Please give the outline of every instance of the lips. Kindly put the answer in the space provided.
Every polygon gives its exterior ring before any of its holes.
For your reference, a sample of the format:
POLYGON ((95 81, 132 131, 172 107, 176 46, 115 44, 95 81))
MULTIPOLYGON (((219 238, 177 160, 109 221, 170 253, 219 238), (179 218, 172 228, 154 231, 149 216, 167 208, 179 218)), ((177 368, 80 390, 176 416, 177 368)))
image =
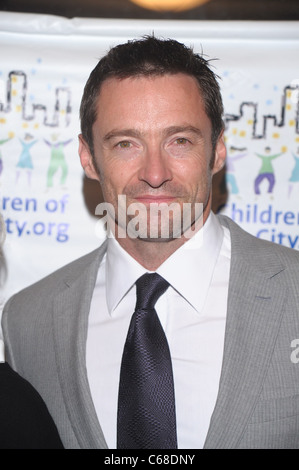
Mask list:
POLYGON ((141 203, 146 204, 156 203, 158 204, 165 203, 169 204, 175 201, 176 199, 176 197, 169 195, 141 195, 143 196, 138 196, 134 198, 136 201, 141 203))

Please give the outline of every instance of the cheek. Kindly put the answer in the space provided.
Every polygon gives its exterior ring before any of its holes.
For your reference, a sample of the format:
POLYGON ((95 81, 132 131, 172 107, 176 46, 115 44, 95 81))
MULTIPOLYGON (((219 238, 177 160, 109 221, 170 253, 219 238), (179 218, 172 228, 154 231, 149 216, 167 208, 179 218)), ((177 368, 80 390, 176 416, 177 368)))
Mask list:
POLYGON ((112 164, 102 168, 100 178, 100 182, 104 199, 105 201, 113 204, 117 204, 118 196, 125 193, 124 189, 127 181, 127 172, 118 166, 115 168, 112 164))
POLYGON ((177 178, 180 183, 185 185, 190 188, 192 192, 196 192, 200 191, 200 188, 206 187, 209 183, 212 177, 211 170, 209 164, 205 158, 200 158, 197 156, 187 162, 181 162, 177 164, 176 168, 176 172, 177 178))
POLYGON ((120 191, 119 182, 113 178, 110 177, 112 176, 105 177, 105 173, 102 178, 101 181, 101 185, 104 197, 107 202, 109 202, 109 200, 114 199, 120 191))
POLYGON ((203 203, 205 206, 209 198, 211 193, 212 183, 212 173, 210 167, 203 167, 201 172, 194 174, 193 179, 193 187, 192 185, 193 193, 193 197, 196 202, 203 203))

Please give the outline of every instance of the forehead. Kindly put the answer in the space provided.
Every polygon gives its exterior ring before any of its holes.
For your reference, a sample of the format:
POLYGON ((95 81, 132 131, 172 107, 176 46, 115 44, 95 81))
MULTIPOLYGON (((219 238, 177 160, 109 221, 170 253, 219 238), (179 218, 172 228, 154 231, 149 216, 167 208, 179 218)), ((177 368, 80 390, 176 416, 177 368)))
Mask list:
POLYGON ((97 101, 97 118, 95 125, 99 128, 120 127, 125 124, 130 127, 144 127, 149 126, 153 128, 179 124, 183 122, 192 125, 198 125, 198 121, 210 127, 210 121, 206 114, 203 100, 197 80, 193 77, 182 73, 171 74, 148 76, 138 76, 121 79, 117 78, 109 78, 103 82, 97 101))
POLYGON ((116 86, 119 84, 124 84, 128 86, 135 86, 136 83, 160 83, 164 82, 173 84, 177 83, 178 87, 183 82, 192 82, 198 86, 198 92, 199 90, 199 84, 195 76, 185 73, 181 72, 175 73, 161 73, 161 74, 153 72, 147 74, 142 73, 138 74, 138 73, 131 76, 123 77, 114 76, 107 78, 102 82, 101 89, 106 86, 116 86))
POLYGON ((103 105, 116 101, 120 104, 120 97, 126 98, 128 96, 132 99, 139 99, 141 94, 145 99, 149 94, 153 100, 157 97, 159 100, 163 95, 165 102, 168 98, 171 103, 179 98, 184 99, 188 102, 195 98, 197 103, 203 101, 199 85, 195 77, 181 73, 176 74, 150 75, 149 76, 137 75, 132 77, 122 78, 115 77, 106 79, 102 84, 98 97, 98 101, 103 105), (173 90, 176 93, 173 95, 173 90))

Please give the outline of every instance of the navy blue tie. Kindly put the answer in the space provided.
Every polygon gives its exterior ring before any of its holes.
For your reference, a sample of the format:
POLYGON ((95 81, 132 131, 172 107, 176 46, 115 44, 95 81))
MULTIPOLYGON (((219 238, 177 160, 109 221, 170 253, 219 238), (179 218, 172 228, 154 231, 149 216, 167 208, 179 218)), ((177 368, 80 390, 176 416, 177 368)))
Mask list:
POLYGON ((165 334, 155 310, 155 305, 158 299, 168 288, 168 282, 156 273, 144 275, 136 281, 137 293, 136 309, 132 317, 124 349, 121 367, 119 390, 117 428, 117 449, 177 449, 177 444, 174 388, 172 366, 169 348, 165 334))

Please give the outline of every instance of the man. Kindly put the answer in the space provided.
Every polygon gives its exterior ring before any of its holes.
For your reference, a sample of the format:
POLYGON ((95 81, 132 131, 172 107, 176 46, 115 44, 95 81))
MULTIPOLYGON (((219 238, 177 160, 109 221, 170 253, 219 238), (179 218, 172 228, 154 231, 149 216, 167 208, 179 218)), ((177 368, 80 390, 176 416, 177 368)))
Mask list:
POLYGON ((113 48, 95 67, 86 85, 81 105, 81 129, 79 151, 82 165, 87 176, 100 181, 106 205, 109 236, 99 249, 51 275, 11 299, 4 310, 3 325, 9 362, 39 389, 57 423, 65 448, 299 448, 298 392, 299 369, 291 360, 291 342, 299 337, 298 298, 298 253, 255 238, 244 232, 227 218, 215 216, 211 211, 211 184, 213 175, 224 166, 226 153, 223 137, 222 102, 217 81, 206 60, 178 42, 148 37, 113 48))

